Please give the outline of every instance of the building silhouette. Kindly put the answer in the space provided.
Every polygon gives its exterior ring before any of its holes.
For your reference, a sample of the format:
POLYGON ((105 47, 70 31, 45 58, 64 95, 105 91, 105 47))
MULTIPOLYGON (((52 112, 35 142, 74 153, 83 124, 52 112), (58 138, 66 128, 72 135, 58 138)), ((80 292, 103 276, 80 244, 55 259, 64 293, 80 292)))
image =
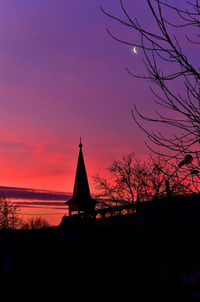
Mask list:
POLYGON ((69 213, 70 216, 74 214, 85 215, 93 215, 95 210, 96 200, 91 197, 88 180, 85 165, 83 156, 81 138, 80 140, 79 149, 80 147, 77 166, 75 179, 73 193, 72 199, 69 200, 65 203, 68 205, 69 213))

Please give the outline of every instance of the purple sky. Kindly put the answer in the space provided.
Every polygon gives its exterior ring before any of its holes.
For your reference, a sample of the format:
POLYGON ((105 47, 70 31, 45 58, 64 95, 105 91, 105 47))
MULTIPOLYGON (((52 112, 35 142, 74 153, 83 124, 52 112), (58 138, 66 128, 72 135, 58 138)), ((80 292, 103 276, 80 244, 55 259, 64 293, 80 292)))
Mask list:
MULTIPOLYGON (((0 1, 0 131, 0 163, 3 172, 0 177, 0 184, 5 186, 26 187, 72 192, 78 153, 79 138, 82 137, 84 155, 91 189, 93 190, 92 176, 98 173, 102 174, 109 165, 123 153, 135 152, 138 157, 145 156, 149 153, 144 144, 145 136, 132 121, 131 110, 135 104, 144 109, 144 113, 151 113, 155 108, 152 96, 148 88, 149 84, 141 80, 135 80, 128 75, 124 67, 128 66, 134 70, 140 71, 142 67, 140 52, 135 56, 130 47, 119 44, 108 36, 105 29, 109 27, 113 33, 125 34, 132 39, 137 39, 135 35, 103 15, 99 8, 101 4, 107 9, 121 15, 119 8, 119 1, 115 0, 96 1, 92 0, 17 0, 0 1)), ((126 5, 146 24, 151 23, 144 5, 145 1, 132 1, 128 0, 126 5)))

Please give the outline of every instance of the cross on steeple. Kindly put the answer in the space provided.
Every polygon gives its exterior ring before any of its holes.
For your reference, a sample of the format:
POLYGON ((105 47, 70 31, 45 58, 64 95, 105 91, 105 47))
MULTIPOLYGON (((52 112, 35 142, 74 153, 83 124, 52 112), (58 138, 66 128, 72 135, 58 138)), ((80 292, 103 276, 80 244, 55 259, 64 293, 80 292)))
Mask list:
POLYGON ((80 136, 80 142, 79 147, 82 148, 82 141, 80 136))

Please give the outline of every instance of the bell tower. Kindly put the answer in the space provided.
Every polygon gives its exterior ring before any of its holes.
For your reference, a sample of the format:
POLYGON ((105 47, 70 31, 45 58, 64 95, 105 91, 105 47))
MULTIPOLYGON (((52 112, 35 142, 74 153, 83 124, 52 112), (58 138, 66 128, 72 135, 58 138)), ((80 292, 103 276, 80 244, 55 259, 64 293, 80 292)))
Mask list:
POLYGON ((69 209, 69 215, 78 214, 83 214, 87 215, 93 213, 95 209, 96 200, 92 198, 91 198, 88 180, 84 161, 82 149, 83 145, 82 144, 81 137, 80 140, 79 149, 79 153, 76 171, 74 186, 72 199, 69 200, 65 203, 68 205, 69 209))

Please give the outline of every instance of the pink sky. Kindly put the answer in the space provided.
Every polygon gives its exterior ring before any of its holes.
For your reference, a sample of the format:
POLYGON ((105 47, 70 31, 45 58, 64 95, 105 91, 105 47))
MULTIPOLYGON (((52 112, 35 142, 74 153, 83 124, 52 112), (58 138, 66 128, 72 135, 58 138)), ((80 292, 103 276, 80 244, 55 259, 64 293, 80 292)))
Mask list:
MULTIPOLYGON (((103 175, 106 168, 123 153, 135 152, 138 157, 146 156, 150 151, 144 146, 145 136, 132 121, 131 110, 135 103, 144 109, 144 113, 151 112, 156 108, 146 82, 132 79, 125 70, 126 64, 134 69, 141 68, 141 54, 134 55, 129 47, 123 46, 112 40, 106 33, 105 29, 108 25, 115 32, 124 33, 121 29, 102 14, 99 7, 101 3, 107 8, 119 13, 117 1, 72 0, 68 1, 58 0, 36 0, 32 1, 22 0, 8 0, 0 2, 0 136, 0 160, 1 168, 0 185, 72 192, 78 153, 79 138, 82 137, 84 155, 91 191, 95 191, 92 178, 96 173, 103 175)), ((142 2, 138 1, 135 11, 139 17, 148 16, 144 11, 142 2)), ((133 9, 133 4, 129 2, 129 6, 133 9)))

